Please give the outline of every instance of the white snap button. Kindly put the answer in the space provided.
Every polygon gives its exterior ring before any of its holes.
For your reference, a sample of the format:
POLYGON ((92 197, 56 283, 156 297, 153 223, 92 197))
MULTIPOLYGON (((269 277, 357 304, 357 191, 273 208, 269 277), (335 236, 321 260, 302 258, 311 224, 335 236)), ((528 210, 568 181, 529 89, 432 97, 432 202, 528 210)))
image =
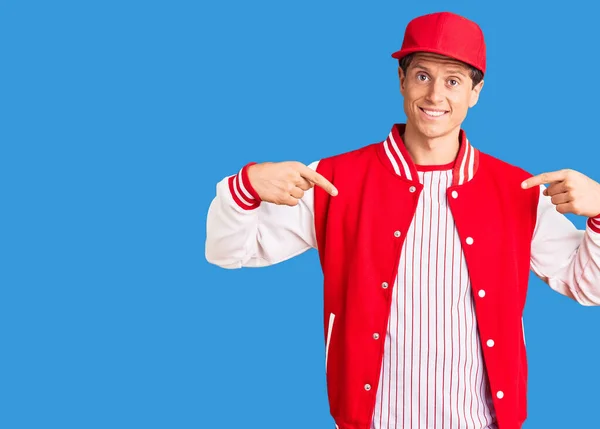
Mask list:
POLYGON ((364 389, 367 391, 371 390, 371 385, 369 384, 365 384, 364 389))
POLYGON ((377 340, 379 339, 379 335, 378 333, 374 333, 373 335, 373 339, 377 340))
POLYGON ((489 347, 493 347, 495 343, 494 344, 494 340, 491 339, 487 341, 487 346, 489 347))
POLYGON ((381 286, 382 286, 383 289, 387 289, 388 288, 388 284, 387 282, 383 282, 381 286))
POLYGON ((496 395, 498 397, 496 398, 502 399, 504 397, 504 393, 502 391, 498 391, 496 395))
POLYGON ((454 199, 456 199, 458 196, 458 192, 456 191, 452 191, 452 193, 451 194, 454 199))
POLYGON ((410 192, 413 193, 416 191, 416 187, 415 186, 411 186, 409 189, 410 192))
POLYGON ((401 236, 401 232, 399 231, 395 231, 394 234, 395 237, 397 238, 401 236))
POLYGON ((468 245, 472 245, 474 243, 474 239, 472 237, 468 237, 466 238, 466 242, 468 245))
POLYGON ((479 290, 478 294, 481 298, 485 297, 486 293, 484 290, 479 290))

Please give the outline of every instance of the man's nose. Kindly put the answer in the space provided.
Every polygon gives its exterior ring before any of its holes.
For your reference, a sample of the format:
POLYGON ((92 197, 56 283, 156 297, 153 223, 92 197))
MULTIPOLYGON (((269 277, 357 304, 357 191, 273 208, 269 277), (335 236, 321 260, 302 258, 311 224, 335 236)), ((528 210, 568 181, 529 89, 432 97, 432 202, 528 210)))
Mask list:
POLYGON ((433 104, 437 104, 443 101, 445 88, 443 80, 438 79, 432 82, 428 89, 428 91, 426 95, 426 99, 433 104))

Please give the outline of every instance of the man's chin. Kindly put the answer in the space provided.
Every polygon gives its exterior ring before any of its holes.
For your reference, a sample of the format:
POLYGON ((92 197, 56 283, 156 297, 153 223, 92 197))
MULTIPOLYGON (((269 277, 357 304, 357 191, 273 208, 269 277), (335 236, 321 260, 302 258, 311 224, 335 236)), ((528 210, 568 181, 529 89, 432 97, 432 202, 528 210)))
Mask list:
POLYGON ((442 124, 420 124, 417 128, 420 133, 423 137, 430 138, 430 139, 439 137, 447 134, 449 126, 442 124))

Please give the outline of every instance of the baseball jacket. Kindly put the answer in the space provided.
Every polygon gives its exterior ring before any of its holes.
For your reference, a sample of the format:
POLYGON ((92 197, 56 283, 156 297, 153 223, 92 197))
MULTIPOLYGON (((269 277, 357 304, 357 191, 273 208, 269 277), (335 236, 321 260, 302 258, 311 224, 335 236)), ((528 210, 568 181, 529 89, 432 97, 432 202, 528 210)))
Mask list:
MULTIPOLYGON (((395 124, 385 141, 321 160, 310 165, 335 185, 340 195, 332 197, 318 187, 306 192, 299 205, 291 207, 262 203, 248 181, 246 166, 236 175, 222 180, 209 210, 207 225, 206 257, 211 262, 226 268, 267 265, 285 260, 310 248, 317 248, 324 276, 324 332, 327 387, 331 414, 339 429, 370 429, 383 353, 383 342, 373 340, 372 333, 385 331, 389 319, 391 297, 404 237, 413 219, 422 187, 414 164, 401 139, 404 125, 395 124)), ((522 321, 530 269, 556 291, 584 305, 600 305, 600 217, 588 219, 586 231, 577 230, 541 192, 543 186, 524 190, 519 185, 531 174, 475 149, 461 129, 459 151, 455 164, 452 185, 447 189, 448 201, 461 242, 471 281, 479 332, 499 429, 519 429, 527 416, 527 363, 522 321)))

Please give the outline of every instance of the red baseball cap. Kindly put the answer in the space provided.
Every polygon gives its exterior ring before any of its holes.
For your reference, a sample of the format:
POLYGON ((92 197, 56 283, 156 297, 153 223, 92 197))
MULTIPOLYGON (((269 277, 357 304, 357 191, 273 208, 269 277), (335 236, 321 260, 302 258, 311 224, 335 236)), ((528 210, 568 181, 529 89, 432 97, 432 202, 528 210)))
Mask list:
POLYGON ((398 59, 415 52, 426 52, 438 54, 453 58, 468 64, 478 69, 485 74, 486 66, 486 49, 482 30, 476 23, 456 14, 449 12, 438 12, 417 17, 410 21, 406 28, 401 50, 393 53, 392 57, 398 59))

